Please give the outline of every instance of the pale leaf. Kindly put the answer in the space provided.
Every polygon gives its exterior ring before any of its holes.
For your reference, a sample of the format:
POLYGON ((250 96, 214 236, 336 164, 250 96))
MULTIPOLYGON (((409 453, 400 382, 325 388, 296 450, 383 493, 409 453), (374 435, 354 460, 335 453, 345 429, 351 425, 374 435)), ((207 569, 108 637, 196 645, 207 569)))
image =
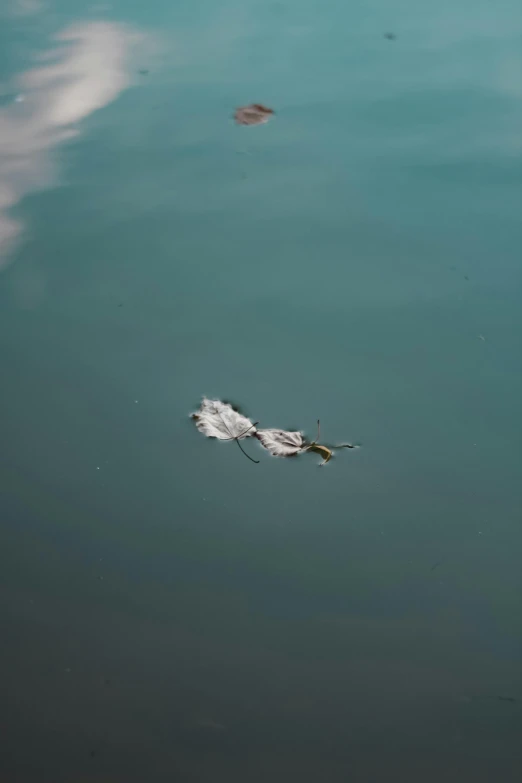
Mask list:
POLYGON ((256 431, 255 425, 247 418, 237 411, 228 403, 217 400, 210 400, 204 397, 200 409, 192 415, 198 430, 208 437, 224 440, 237 440, 254 435, 256 431))
POLYGON ((260 441, 263 446, 272 456, 287 457, 298 454, 303 448, 304 443, 302 433, 295 431, 286 431, 278 429, 263 429, 257 431, 256 436, 260 441))

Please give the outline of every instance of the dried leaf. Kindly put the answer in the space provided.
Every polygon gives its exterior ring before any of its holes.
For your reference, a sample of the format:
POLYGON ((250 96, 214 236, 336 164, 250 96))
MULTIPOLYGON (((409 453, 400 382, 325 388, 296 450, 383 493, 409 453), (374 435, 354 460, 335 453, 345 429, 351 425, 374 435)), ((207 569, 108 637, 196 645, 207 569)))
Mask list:
POLYGON ((200 432, 209 437, 225 441, 235 440, 241 451, 253 462, 257 462, 244 451, 239 441, 244 438, 254 435, 271 455, 278 457, 289 457, 309 451, 320 454, 323 459, 322 465, 328 464, 334 453, 334 449, 345 448, 355 449, 359 446, 346 443, 333 446, 328 446, 318 443, 320 436, 320 421, 317 421, 317 436, 313 442, 306 441, 302 433, 298 431, 286 431, 277 428, 256 430, 257 422, 253 423, 246 417, 228 403, 218 400, 210 400, 204 397, 200 409, 192 415, 200 432))
POLYGON ((319 464, 322 466, 328 463, 333 455, 333 451, 329 447, 315 443, 312 443, 308 448, 308 450, 319 454, 323 457, 323 462, 319 464))
POLYGON ((228 403, 217 400, 210 400, 204 397, 200 409, 192 415, 198 430, 208 437, 224 440, 237 440, 251 436, 256 433, 256 427, 250 420, 237 411, 228 403))
POLYGON ((273 110, 261 104, 256 103, 236 109, 234 117, 237 124, 246 125, 254 125, 266 123, 274 114, 273 110))
POLYGON ((301 432, 286 431, 278 429, 264 429, 256 431, 256 436, 260 441, 263 446, 271 455, 281 457, 289 457, 297 454, 303 449, 304 443, 303 437, 301 432))

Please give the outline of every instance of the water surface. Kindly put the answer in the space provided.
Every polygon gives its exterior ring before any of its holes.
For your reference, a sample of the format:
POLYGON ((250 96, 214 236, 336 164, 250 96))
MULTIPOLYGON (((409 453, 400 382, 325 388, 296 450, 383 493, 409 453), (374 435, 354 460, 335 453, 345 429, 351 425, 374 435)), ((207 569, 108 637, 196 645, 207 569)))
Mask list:
POLYGON ((516 737, 520 732, 521 361, 520 198, 521 13, 514 0, 449 3, 308 1, 84 2, 12 0, 0 16, 0 353, 2 364, 1 570, 3 715, 1 779, 26 783, 209 781, 405 781, 518 781, 522 765, 516 737), (319 416, 326 441, 351 440, 363 444, 318 470, 318 456, 278 461, 245 444, 261 464, 248 463, 233 444, 211 443, 197 433, 187 416, 203 394, 233 399, 264 425, 313 430, 319 416), (262 127, 238 128, 230 118, 236 106, 259 101, 275 109, 275 119, 262 127))

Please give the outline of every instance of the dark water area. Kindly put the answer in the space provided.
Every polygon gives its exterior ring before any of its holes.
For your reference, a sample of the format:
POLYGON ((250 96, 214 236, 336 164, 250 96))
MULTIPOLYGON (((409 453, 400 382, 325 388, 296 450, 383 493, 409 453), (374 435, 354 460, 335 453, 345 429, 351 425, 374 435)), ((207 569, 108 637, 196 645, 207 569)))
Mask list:
POLYGON ((522 774, 521 577, 522 465, 521 180, 522 12, 514 0, 438 4, 313 2, 114 2, 6 0, 0 8, 0 338, 1 382, 0 561, 1 783, 281 782, 516 783, 522 774), (189 417, 204 395, 236 401, 261 426, 304 429, 312 437, 319 417, 325 442, 357 442, 361 449, 340 452, 323 468, 317 453, 286 460, 269 457, 251 438, 243 446, 260 464, 246 461, 235 445, 203 438, 189 417), (259 101, 276 111, 266 125, 239 128, 231 119, 236 107, 259 101))

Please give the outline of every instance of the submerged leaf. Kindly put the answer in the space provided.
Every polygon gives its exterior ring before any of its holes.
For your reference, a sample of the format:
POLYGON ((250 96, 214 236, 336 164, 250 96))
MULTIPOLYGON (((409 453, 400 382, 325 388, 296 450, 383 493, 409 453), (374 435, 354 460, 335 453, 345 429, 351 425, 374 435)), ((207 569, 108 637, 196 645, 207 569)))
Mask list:
POLYGON ((224 440, 237 440, 254 435, 256 431, 255 424, 233 408, 230 404, 217 400, 210 400, 204 397, 200 409, 192 415, 198 430, 208 437, 224 440))
POLYGON ((303 449, 304 443, 303 437, 301 433, 296 431, 286 431, 278 429, 265 429, 257 431, 256 436, 260 441, 264 448, 268 450, 271 455, 281 457, 289 457, 297 454, 303 449))
POLYGON ((273 110, 261 104, 257 104, 257 103, 237 108, 234 115, 237 124, 246 125, 254 125, 266 123, 274 113, 273 110))

